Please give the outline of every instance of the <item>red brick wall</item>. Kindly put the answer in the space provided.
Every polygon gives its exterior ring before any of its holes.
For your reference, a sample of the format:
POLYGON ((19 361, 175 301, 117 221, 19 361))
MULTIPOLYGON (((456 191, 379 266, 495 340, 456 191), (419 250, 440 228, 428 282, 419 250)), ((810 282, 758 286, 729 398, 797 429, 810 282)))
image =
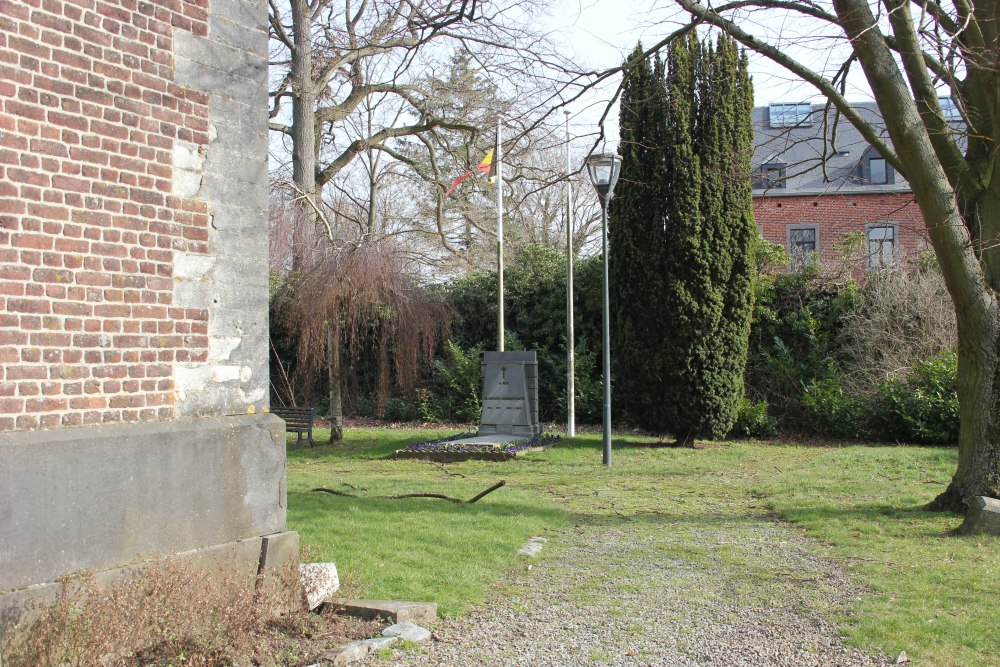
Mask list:
POLYGON ((818 195, 758 197, 753 200, 757 224, 762 225, 764 239, 787 248, 787 225, 819 224, 819 255, 821 263, 828 266, 839 261, 834 247, 838 239, 846 233, 864 231, 867 223, 890 222, 898 224, 898 251, 902 257, 913 257, 929 246, 922 216, 911 194, 876 193, 848 195, 830 194, 818 195))
POLYGON ((173 251, 207 252, 208 214, 204 203, 171 195, 174 140, 203 145, 208 142, 207 96, 172 84, 172 34, 177 29, 205 35, 207 0, 0 0, 0 430, 45 428, 106 422, 167 419, 173 416, 173 362, 203 360, 207 353, 207 311, 173 307, 173 251))

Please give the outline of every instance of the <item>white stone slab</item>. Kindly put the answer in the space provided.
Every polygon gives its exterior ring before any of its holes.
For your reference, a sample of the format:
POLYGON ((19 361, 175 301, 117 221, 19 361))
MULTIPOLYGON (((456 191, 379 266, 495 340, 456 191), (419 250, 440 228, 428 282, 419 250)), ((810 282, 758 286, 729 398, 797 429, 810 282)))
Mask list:
POLYGON ((382 631, 384 637, 397 637, 400 639, 417 643, 421 643, 427 641, 431 636, 431 632, 424 628, 411 622, 406 621, 391 626, 382 631))
POLYGON ((300 565, 300 577, 306 596, 309 609, 314 610, 324 602, 328 601, 340 586, 339 577, 335 563, 309 563, 300 565))
POLYGON ((518 550, 517 553, 523 555, 531 557, 537 557, 540 553, 544 544, 548 541, 547 538, 541 537, 532 537, 525 546, 518 550))

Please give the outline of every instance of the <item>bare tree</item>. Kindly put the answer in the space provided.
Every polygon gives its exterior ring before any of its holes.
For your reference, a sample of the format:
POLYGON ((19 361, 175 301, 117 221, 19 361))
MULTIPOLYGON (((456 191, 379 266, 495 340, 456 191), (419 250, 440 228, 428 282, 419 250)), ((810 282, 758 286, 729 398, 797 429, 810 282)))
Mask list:
MULTIPOLYGON (((477 66, 488 70, 510 88, 502 94, 514 98, 525 91, 516 87, 528 79, 544 80, 545 63, 558 61, 545 41, 528 28, 527 16, 542 9, 545 0, 285 0, 269 0, 272 52, 271 129, 290 143, 291 177, 281 180, 299 199, 305 215, 324 228, 331 240, 337 235, 336 225, 326 217, 321 192, 358 157, 374 166, 381 152, 408 165, 413 157, 401 150, 409 137, 411 146, 430 148, 427 138, 437 132, 452 132, 473 139, 484 129, 460 109, 446 108, 436 102, 442 92, 434 73, 445 70, 454 51, 468 53, 477 66), (364 122, 352 122, 360 111, 364 122), (291 114, 285 109, 290 100, 291 114)), ((442 176, 424 173, 422 179, 442 176)))
POLYGON ((911 185, 955 309, 958 332, 960 427, 959 464, 950 485, 929 507, 962 511, 975 495, 1000 496, 1000 244, 1000 190, 992 179, 1000 177, 996 155, 1000 138, 1000 76, 1000 5, 994 2, 972 3, 962 0, 943 5, 931 0, 832 0, 832 8, 804 0, 737 0, 712 7, 693 0, 675 0, 692 19, 679 33, 705 23, 725 31, 749 48, 814 86, 841 118, 854 125, 864 137, 911 185), (818 36, 837 43, 824 45, 825 54, 844 53, 841 63, 825 74, 790 56, 775 36, 766 34, 766 18, 775 14, 813 20, 818 36), (860 67, 873 93, 888 134, 888 141, 846 99, 846 79, 852 67, 860 67))

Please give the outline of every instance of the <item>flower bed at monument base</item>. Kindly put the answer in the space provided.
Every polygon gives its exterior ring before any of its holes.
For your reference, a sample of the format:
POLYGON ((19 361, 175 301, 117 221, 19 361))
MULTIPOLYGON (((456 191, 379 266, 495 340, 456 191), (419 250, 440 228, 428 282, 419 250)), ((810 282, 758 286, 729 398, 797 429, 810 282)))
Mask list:
POLYGON ((398 450, 393 454, 393 458, 402 459, 418 459, 442 462, 456 462, 468 460, 503 461, 510 460, 528 451, 541 451, 561 441, 561 435, 547 434, 501 443, 486 443, 464 442, 477 436, 473 433, 464 433, 444 438, 412 444, 406 448, 398 450))

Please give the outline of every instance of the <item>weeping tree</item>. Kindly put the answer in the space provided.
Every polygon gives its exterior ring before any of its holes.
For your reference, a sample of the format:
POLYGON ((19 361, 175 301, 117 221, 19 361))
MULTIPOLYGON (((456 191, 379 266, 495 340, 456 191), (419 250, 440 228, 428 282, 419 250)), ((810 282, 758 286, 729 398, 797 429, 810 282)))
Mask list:
POLYGON ((359 373, 357 361, 366 354, 374 357, 376 381, 376 416, 383 417, 393 386, 408 392, 415 384, 421 363, 429 362, 448 335, 453 311, 443 298, 422 286, 401 260, 399 252, 388 243, 363 245, 350 251, 328 252, 297 280, 290 283, 281 298, 277 313, 289 330, 297 332, 298 338, 295 354, 297 381, 310 385, 325 372, 329 386, 329 413, 331 421, 331 443, 343 438, 342 389, 352 373, 359 373))

